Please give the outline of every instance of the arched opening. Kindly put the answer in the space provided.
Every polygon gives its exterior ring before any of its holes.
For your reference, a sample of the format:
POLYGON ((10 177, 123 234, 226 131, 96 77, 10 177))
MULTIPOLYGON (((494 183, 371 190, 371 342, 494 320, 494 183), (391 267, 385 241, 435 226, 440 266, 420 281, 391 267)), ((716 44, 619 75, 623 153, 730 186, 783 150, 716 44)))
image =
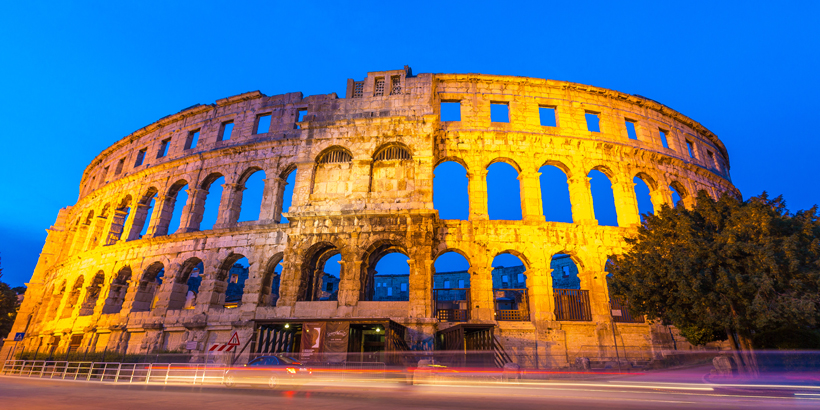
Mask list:
POLYGON ((127 266, 120 269, 110 286, 108 297, 103 308, 103 314, 111 314, 120 312, 123 304, 132 275, 131 267, 127 266))
POLYGON ((85 219, 79 224, 75 234, 73 242, 70 249, 69 254, 74 254, 82 251, 85 245, 86 240, 94 220, 94 211, 90 210, 85 219))
POLYGON ((259 168, 259 170, 249 171, 245 172, 247 176, 241 184, 239 189, 246 188, 241 193, 240 209, 239 213, 238 222, 247 221, 255 221, 259 219, 260 215, 265 186, 265 172, 259 168))
POLYGON ((155 207, 156 197, 158 192, 156 188, 151 187, 142 197, 138 203, 133 216, 133 220, 131 230, 128 235, 127 240, 133 240, 142 238, 146 234, 151 222, 151 216, 155 207))
POLYGON ((330 243, 319 243, 310 248, 305 257, 302 267, 301 277, 297 299, 299 301, 337 300, 340 270, 341 266, 338 262, 341 261, 340 250, 330 243))
POLYGON ((285 216, 281 215, 282 212, 287 212, 292 204, 296 174, 297 176, 296 168, 292 168, 284 177, 284 186, 281 192, 282 192, 280 200, 281 206, 279 210, 280 223, 287 223, 289 222, 285 216))
POLYGON ((572 211, 567 174, 563 170, 556 166, 550 165, 545 165, 538 169, 541 175, 539 175, 543 212, 546 221, 573 223, 572 211))
POLYGON ((552 257, 551 264, 551 276, 555 302, 555 315, 557 320, 562 321, 592 321, 591 308, 588 290, 582 290, 578 266, 569 254, 556 254, 552 257))
POLYGON ((188 202, 188 185, 186 181, 179 181, 173 185, 169 191, 164 208, 161 215, 160 221, 160 225, 156 236, 171 234, 178 232, 182 232, 185 227, 181 226, 182 220, 182 216, 185 206, 188 202))
POLYGON ((156 306, 158 290, 162 283, 162 279, 165 271, 164 266, 161 262, 153 262, 144 272, 139 283, 132 307, 132 312, 137 312, 150 311, 156 306))
POLYGON ((168 310, 193 309, 196 305, 197 297, 204 267, 203 261, 196 257, 191 257, 183 262, 178 273, 175 275, 173 288, 171 294, 168 306, 168 310))
POLYGON ((520 183, 518 180, 518 171, 511 165, 504 162, 495 162, 488 167, 487 180, 488 215, 490 220, 522 220, 522 215, 521 206, 520 183))
POLYGON ((216 274, 216 280, 223 285, 222 289, 214 288, 220 292, 224 289, 224 298, 220 296, 220 301, 225 308, 234 308, 241 305, 245 283, 249 276, 249 268, 250 264, 248 260, 244 255, 232 253, 224 260, 216 274))
POLYGON ((110 209, 111 208, 110 204, 105 204, 101 212, 97 217, 92 220, 89 232, 88 247, 87 245, 86 250, 92 250, 96 248, 100 242, 100 239, 103 233, 104 227, 109 215, 110 209))
POLYGON ((197 193, 202 196, 201 201, 196 201, 202 204, 202 209, 197 212, 201 212, 202 218, 198 228, 200 230, 212 230, 217 221, 223 192, 223 186, 225 183, 225 178, 220 174, 215 173, 206 178, 202 185, 202 191, 197 193))
POLYGON ((447 251, 438 256, 434 261, 433 270, 433 299, 435 307, 434 315, 440 322, 464 322, 469 321, 470 303, 470 263, 463 255, 455 251, 447 251))
POLYGON ((679 203, 683 205, 683 201, 686 196, 686 192, 682 185, 679 182, 675 181, 670 184, 669 188, 671 192, 673 207, 677 207, 679 203))
POLYGON ((386 254, 376 262, 374 278, 375 290, 373 300, 378 301, 409 301, 409 279, 410 275, 409 271, 408 256, 403 253, 397 251, 392 253, 386 254))
POLYGON ((92 280, 90 285, 86 289, 86 295, 85 300, 80 309, 79 316, 88 316, 93 314, 95 308, 105 279, 105 274, 101 271, 99 271, 92 280))
POLYGON ((639 215, 641 216, 641 220, 643 221, 645 215, 650 214, 654 214, 654 207, 651 200, 650 189, 649 185, 639 176, 635 176, 633 179, 634 187, 634 191, 637 203, 639 215))
POLYGON ((590 179, 590 187, 593 200, 594 215, 597 220, 599 225, 604 226, 618 226, 617 219, 617 213, 615 205, 614 194, 611 182, 608 176, 602 172, 594 169, 587 175, 590 179))
POLYGON ((281 281, 283 255, 280 253, 270 258, 265 268, 262 284, 262 288, 260 293, 259 306, 275 306, 278 301, 281 281))
POLYGON ((469 183, 466 170, 462 165, 454 161, 441 162, 434 170, 433 189, 433 200, 434 208, 438 210, 440 219, 465 220, 469 219, 469 202, 468 185, 469 183))
POLYGON ((131 205, 132 199, 131 195, 128 195, 121 200, 114 211, 114 212, 108 236, 105 241, 105 245, 113 245, 121 239, 123 232, 125 223, 129 216, 131 211, 131 205))
POLYGON ((498 255, 492 260, 492 276, 495 319, 501 321, 530 321, 527 286, 526 269, 523 261, 518 257, 510 253, 505 252, 498 255))
POLYGON ((44 320, 48 321, 52 320, 58 316, 58 311, 63 298, 65 295, 67 283, 63 281, 60 286, 58 291, 52 297, 51 303, 47 312, 44 320))
POLYGON ((75 282, 71 290, 67 296, 66 302, 60 316, 61 319, 63 319, 71 317, 73 313, 75 307, 78 302, 79 298, 84 282, 84 277, 80 275, 75 282))
POLYGON ((347 195, 353 188, 353 174, 352 155, 347 149, 338 146, 329 148, 324 151, 317 157, 311 189, 311 197, 319 200, 336 198, 347 195))

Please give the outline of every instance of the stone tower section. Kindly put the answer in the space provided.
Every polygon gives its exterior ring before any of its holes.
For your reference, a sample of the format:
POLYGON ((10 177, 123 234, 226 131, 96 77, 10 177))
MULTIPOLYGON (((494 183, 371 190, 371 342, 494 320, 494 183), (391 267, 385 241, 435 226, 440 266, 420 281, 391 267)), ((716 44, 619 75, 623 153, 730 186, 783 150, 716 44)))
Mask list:
MULTIPOLYGON (((646 181, 654 208, 671 203, 674 189, 688 208, 700 189, 715 197, 725 192, 740 194, 730 181, 728 153, 719 138, 699 123, 650 99, 586 85, 533 78, 471 74, 416 74, 408 68, 368 73, 363 80, 348 80, 344 99, 334 94, 305 96, 298 92, 271 96, 250 92, 187 108, 132 133, 100 153, 82 174, 78 202, 60 210, 46 241, 17 320, 1 355, 7 357, 15 332, 26 332, 18 351, 60 352, 70 349, 143 353, 158 350, 204 350, 210 342, 226 342, 234 330, 260 350, 260 332, 278 325, 334 320, 356 326, 362 323, 389 323, 399 341, 385 342, 385 349, 416 348, 452 326, 494 329, 494 336, 514 360, 526 366, 565 366, 577 355, 609 357, 612 347, 613 318, 604 269, 608 256, 625 251, 624 239, 640 224, 633 177, 646 181), (468 295, 458 314, 441 314, 434 295, 434 261, 449 250, 463 255, 470 264, 468 295), (433 202, 434 168, 449 160, 467 169, 469 216, 466 220, 441 220, 433 202), (507 163, 519 173, 521 221, 493 221, 488 217, 487 168, 497 162, 507 163), (562 302, 551 278, 553 255, 567 255, 576 264, 587 315, 568 321, 557 305, 562 302), (493 282, 492 258, 510 252, 524 262, 521 305, 514 316, 499 310, 499 292, 493 282), (566 174, 573 222, 548 222, 543 215, 539 168, 553 164, 566 174), (406 289, 404 300, 376 300, 375 265, 384 255, 397 252, 407 256, 410 273, 395 289, 406 289), (594 212, 588 174, 594 169, 603 172, 612 183, 618 226, 600 226, 594 212), (239 221, 248 179, 260 171, 265 178, 256 220, 239 221), (244 256, 250 264, 241 294, 235 302, 227 301, 234 263, 244 256), (341 255, 339 279, 327 288, 322 280, 322 265, 335 255, 341 255), (218 204, 218 217, 212 228, 200 230, 206 204, 218 204), (460 118, 442 122, 441 103, 458 103, 460 118), (491 121, 492 104, 506 106, 507 121, 491 121), (543 108, 554 114, 554 125, 542 125, 543 108), (182 208, 178 225, 170 226, 173 210, 182 208), (221 197, 208 196, 222 177, 221 197), (293 191, 289 209, 282 209, 288 187, 293 191), (597 130, 590 130, 590 116, 599 123, 597 130), (184 189, 188 202, 176 201, 184 189), (193 292, 191 277, 201 278, 193 292), (292 187, 286 181, 295 172, 292 187)), ((656 353, 667 347, 668 328, 638 320, 615 329, 618 343, 656 353)))

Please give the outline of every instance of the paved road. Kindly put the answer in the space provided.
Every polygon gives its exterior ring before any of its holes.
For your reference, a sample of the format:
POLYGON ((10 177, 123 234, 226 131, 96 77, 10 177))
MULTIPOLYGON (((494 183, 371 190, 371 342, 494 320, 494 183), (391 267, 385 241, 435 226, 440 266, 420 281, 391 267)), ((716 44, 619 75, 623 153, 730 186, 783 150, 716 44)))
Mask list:
POLYGON ((246 409, 373 409, 392 410, 417 408, 434 409, 469 408, 475 410, 571 408, 582 409, 642 409, 773 408, 820 408, 820 396, 795 396, 790 393, 773 391, 761 392, 739 390, 725 392, 679 386, 650 385, 613 382, 550 382, 528 385, 452 386, 367 385, 305 386, 294 390, 242 387, 229 389, 220 386, 204 387, 104 384, 91 382, 57 381, 0 377, 0 408, 9 410, 24 409, 102 409, 115 410, 138 409, 156 410, 209 409, 233 410, 246 409))

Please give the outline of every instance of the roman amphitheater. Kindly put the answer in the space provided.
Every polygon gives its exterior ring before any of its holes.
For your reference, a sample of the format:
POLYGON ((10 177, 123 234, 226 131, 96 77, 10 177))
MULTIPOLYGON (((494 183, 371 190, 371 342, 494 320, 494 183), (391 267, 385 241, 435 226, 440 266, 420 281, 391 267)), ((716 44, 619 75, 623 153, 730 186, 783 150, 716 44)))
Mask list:
POLYGON ((654 210, 673 201, 673 192, 689 207, 700 189, 717 198, 723 192, 739 193, 730 181, 728 152, 716 135, 685 115, 648 98, 575 83, 522 77, 473 74, 414 74, 407 68, 369 73, 362 81, 348 80, 345 99, 333 94, 304 96, 299 92, 271 96, 250 92, 195 106, 163 118, 124 137, 98 155, 83 172, 77 202, 60 210, 48 235, 15 324, 0 357, 7 358, 12 348, 28 352, 102 351, 138 354, 159 351, 206 352, 213 343, 226 343, 235 331, 242 343, 242 355, 271 352, 371 352, 370 359, 386 361, 390 352, 460 349, 494 350, 528 368, 570 366, 576 357, 605 358, 616 356, 615 346, 656 357, 676 345, 675 333, 665 326, 629 316, 622 301, 609 300, 605 268, 608 256, 625 251, 625 238, 641 224, 634 181, 644 181, 654 210), (456 163, 466 171, 469 217, 443 220, 434 204, 434 173, 443 163, 456 163), (520 189, 520 220, 493 220, 488 213, 487 169, 499 162, 515 168, 520 189), (391 252, 407 255, 406 296, 392 300, 376 297, 375 264, 391 252), (542 205, 552 194, 543 191, 539 178, 544 167, 556 167, 565 174, 572 222, 547 221, 542 205), (611 182, 618 226, 602 226, 595 217, 589 174, 598 170, 611 182), (470 267, 460 291, 434 285, 436 259, 450 251, 464 256, 470 267), (501 254, 512 254, 523 262, 521 283, 500 285, 493 277, 492 259, 501 254), (247 180, 253 175, 264 175, 258 219, 239 222, 247 180), (554 289, 554 255, 567 255, 577 269, 577 289, 554 289), (239 300, 225 301, 232 267, 242 257, 250 263, 239 300), (321 279, 326 260, 341 255, 339 279, 330 298, 321 279), (342 343, 315 335, 322 343, 307 347, 301 338, 316 329, 347 335, 342 343), (200 229, 206 203, 219 209, 213 228, 200 229), (207 196, 218 178, 224 178, 220 195, 207 196), (169 225, 175 208, 181 207, 178 227, 169 225), (456 116, 444 118, 443 106, 455 107, 456 116), (12 339, 18 331, 26 334, 17 347, 12 339), (192 276, 199 276, 196 292, 190 290, 192 276), (187 202, 176 201, 181 192, 187 193, 187 202))

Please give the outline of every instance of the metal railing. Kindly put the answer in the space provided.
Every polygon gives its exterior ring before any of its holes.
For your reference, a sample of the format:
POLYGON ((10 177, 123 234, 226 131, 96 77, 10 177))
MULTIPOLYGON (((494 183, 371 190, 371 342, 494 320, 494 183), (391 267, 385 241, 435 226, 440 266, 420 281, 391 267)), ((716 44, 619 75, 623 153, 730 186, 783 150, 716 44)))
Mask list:
POLYGON ((589 292, 586 290, 568 289, 554 289, 555 313, 557 321, 591 321, 592 317, 590 307, 589 292))
POLYGON ((645 319, 643 316, 633 317, 630 313, 628 307, 628 302, 624 299, 616 297, 612 297, 611 300, 611 307, 613 320, 617 323, 645 323, 645 319))
POLYGON ((530 321, 528 296, 526 288, 511 289, 493 289, 495 310, 495 319, 498 321, 530 321))
POLYGON ((168 364, 103 362, 80 362, 24 360, 8 360, 3 363, 0 374, 25 377, 67 380, 78 380, 123 383, 158 383, 209 384, 222 382, 225 367, 213 364, 191 363, 172 363, 168 364))
POLYGON ((433 300, 435 311, 435 317, 441 322, 467 322, 470 317, 470 288, 452 288, 450 289, 433 289, 433 300))

